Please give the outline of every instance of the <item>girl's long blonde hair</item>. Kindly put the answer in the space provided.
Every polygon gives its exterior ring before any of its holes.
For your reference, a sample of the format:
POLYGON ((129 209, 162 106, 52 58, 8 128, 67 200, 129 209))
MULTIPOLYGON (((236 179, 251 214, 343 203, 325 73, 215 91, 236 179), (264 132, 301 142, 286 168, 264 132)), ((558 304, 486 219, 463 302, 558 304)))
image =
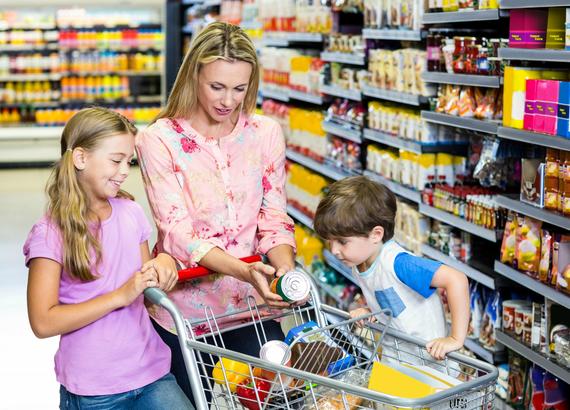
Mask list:
POLYGON ((216 22, 209 25, 195 37, 182 63, 165 107, 156 118, 155 121, 161 118, 177 118, 186 117, 194 111, 198 104, 197 95, 199 70, 204 65, 222 59, 229 62, 238 61, 248 62, 253 66, 246 95, 243 102, 242 111, 247 114, 251 114, 255 110, 260 75, 257 55, 255 47, 249 38, 240 27, 224 22, 216 22))
MULTIPOLYGON (((89 206, 88 199, 77 177, 77 171, 74 165, 72 151, 76 148, 82 148, 88 151, 96 149, 103 139, 120 134, 129 134, 136 135, 136 127, 127 119, 118 113, 105 108, 96 107, 81 110, 72 117, 64 127, 61 139, 61 159, 55 164, 46 186, 46 190, 48 197, 48 214, 50 218, 60 230, 62 236, 63 258, 63 267, 71 276, 85 282, 94 280, 98 277, 91 272, 92 266, 91 252, 95 252, 96 265, 101 261, 101 250, 96 231, 94 234, 89 228, 89 206)), ((129 194, 120 190, 117 196, 133 199, 129 194)))

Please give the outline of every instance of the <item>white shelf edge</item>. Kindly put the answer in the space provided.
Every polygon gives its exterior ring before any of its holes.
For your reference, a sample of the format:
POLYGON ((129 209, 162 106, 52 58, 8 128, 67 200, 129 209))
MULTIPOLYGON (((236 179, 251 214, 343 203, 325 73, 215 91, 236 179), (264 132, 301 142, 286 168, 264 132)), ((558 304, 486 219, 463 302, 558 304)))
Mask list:
POLYGON ((418 30, 408 30, 386 29, 373 29, 365 28, 362 35, 364 39, 394 40, 413 41, 421 41, 422 37, 422 32, 418 30))
POLYGON ((438 113, 424 110, 425 111, 421 111, 421 117, 427 121, 438 124, 477 131, 484 133, 496 135, 498 128, 498 123, 470 118, 466 118, 442 113, 438 113))
POLYGON ((421 105, 425 101, 427 101, 427 97, 390 90, 387 90, 367 85, 365 85, 362 90, 362 94, 369 97, 381 99, 400 103, 410 105, 417 106, 421 105))
POLYGON ((498 76, 474 75, 437 72, 423 72, 421 76, 423 80, 427 82, 448 84, 472 86, 475 86, 491 88, 499 88, 501 83, 501 78, 498 76))
POLYGON ((299 222, 312 230, 313 228, 313 220, 297 209, 293 206, 291 205, 287 205, 287 213, 293 218, 299 222))
POLYGON ((499 205, 503 207, 548 223, 567 230, 570 230, 570 218, 550 211, 527 204, 516 199, 500 195, 496 200, 499 205))
POLYGON ((412 152, 417 154, 421 154, 423 152, 421 144, 414 141, 405 140, 405 139, 390 135, 386 133, 369 128, 365 128, 363 132, 364 138, 372 141, 391 146, 392 147, 412 152))
POLYGON ((485 21, 489 21, 498 20, 500 16, 498 9, 487 9, 485 10, 471 10, 451 12, 424 13, 421 23, 426 24, 453 23, 460 22, 485 21))
POLYGON ((389 188, 394 194, 418 204, 421 202, 421 194, 420 192, 388 179, 374 172, 369 170, 365 170, 364 175, 383 184, 389 188))
POLYGON ((344 138, 357 143, 362 143, 362 132, 352 129, 348 129, 338 124, 326 120, 322 122, 322 127, 324 131, 330 134, 344 138))
POLYGON ((335 96, 340 98, 344 98, 355 101, 362 101, 362 95, 360 91, 356 90, 348 90, 332 85, 328 85, 322 84, 320 87, 320 92, 328 95, 335 96))
POLYGON ((365 59, 365 55, 363 54, 348 53, 338 52, 325 51, 321 53, 321 58, 323 61, 343 63, 352 65, 363 66, 366 64, 365 59))
POLYGON ((320 163, 310 158, 289 149, 286 149, 286 157, 291 160, 312 170, 318 173, 334 180, 339 180, 344 178, 348 176, 348 175, 344 173, 329 166, 320 163))
POLYGON ((425 204, 420 203, 419 208, 419 212, 425 215, 446 223, 459 229, 492 242, 497 242, 496 231, 488 229, 469 222, 461 218, 447 212, 425 204))
POLYGON ((538 281, 523 273, 499 261, 495 261, 494 268, 496 272, 509 279, 546 298, 563 306, 568 309, 570 309, 570 296, 567 295, 538 281))
POLYGON ((555 135, 551 135, 507 127, 499 126, 496 134, 501 138, 503 138, 526 143, 540 145, 545 147, 570 151, 570 139, 569 139, 555 135))
POLYGON ((465 263, 451 257, 434 248, 427 244, 422 244, 422 253, 431 258, 452 267, 461 272, 471 279, 485 286, 490 289, 495 289, 495 279, 481 272, 465 263))

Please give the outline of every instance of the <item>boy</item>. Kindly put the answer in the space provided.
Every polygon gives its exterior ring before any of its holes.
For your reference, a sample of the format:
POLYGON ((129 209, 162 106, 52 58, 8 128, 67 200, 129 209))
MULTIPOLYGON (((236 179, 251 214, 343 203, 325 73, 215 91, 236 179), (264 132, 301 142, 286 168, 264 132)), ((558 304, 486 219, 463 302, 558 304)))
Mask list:
POLYGON ((410 254, 393 240, 396 211, 397 207, 395 195, 385 186, 362 176, 343 179, 332 184, 328 193, 321 201, 316 212, 314 223, 315 230, 320 236, 329 241, 331 252, 346 265, 350 267, 365 296, 369 309, 357 309, 350 312, 353 318, 367 313, 387 309, 393 312, 391 326, 405 333, 429 341, 425 347, 435 359, 442 360, 448 352, 454 351, 462 347, 466 336, 469 320, 469 302, 468 281, 464 274, 440 263, 410 254), (446 337, 444 314, 442 304, 436 291, 438 287, 446 290, 452 318, 451 335, 446 337))

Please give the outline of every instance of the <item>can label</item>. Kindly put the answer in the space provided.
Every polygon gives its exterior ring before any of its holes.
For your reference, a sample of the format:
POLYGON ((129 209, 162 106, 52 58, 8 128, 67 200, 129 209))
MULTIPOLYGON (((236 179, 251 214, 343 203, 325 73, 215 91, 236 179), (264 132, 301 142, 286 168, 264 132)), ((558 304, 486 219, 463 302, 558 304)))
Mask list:
POLYGON ((308 295, 310 291, 310 284, 309 280, 304 273, 296 271, 289 271, 284 275, 271 281, 271 291, 279 295, 287 302, 295 302, 304 300, 308 295))

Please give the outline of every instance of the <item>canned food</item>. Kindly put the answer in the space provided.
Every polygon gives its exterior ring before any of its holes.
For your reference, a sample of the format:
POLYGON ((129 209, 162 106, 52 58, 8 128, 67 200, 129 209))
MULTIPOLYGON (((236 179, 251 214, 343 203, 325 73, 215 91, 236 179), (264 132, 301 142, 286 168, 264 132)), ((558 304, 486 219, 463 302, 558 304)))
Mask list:
MULTIPOLYGON (((267 342, 261 347, 259 355, 260 359, 264 360, 273 364, 281 364, 285 366, 291 366, 291 352, 288 348, 289 346, 285 343, 281 341, 276 340, 272 340, 267 342)), ((272 371, 265 369, 261 370, 262 377, 268 380, 272 380, 275 378, 276 374, 272 371)))
POLYGON ((271 283, 270 287, 272 292, 281 296, 285 302, 296 302, 304 300, 308 295, 310 291, 310 282, 306 275, 298 271, 290 271, 278 278, 275 278, 271 283))

